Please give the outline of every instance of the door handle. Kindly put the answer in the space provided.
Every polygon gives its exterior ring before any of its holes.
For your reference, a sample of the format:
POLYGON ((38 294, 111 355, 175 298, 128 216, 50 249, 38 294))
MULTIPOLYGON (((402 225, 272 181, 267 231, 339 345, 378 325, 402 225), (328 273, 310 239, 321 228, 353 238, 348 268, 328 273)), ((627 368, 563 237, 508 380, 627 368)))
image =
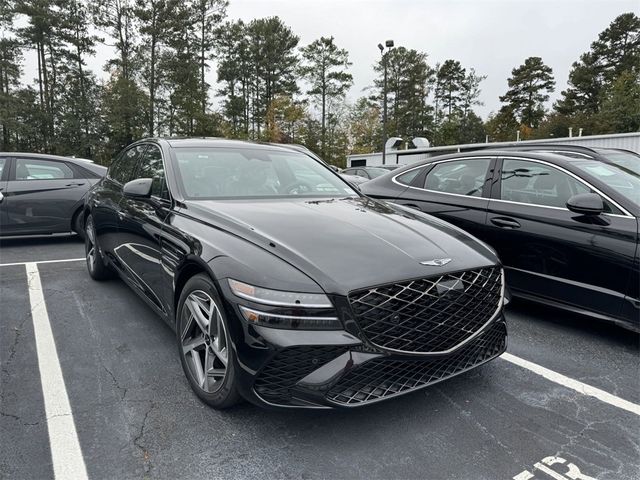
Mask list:
POLYGON ((521 227, 520 223, 510 218, 502 217, 494 217, 496 218, 491 218, 491 222, 495 225, 501 228, 510 229, 516 229, 521 227))
POLYGON ((73 186, 80 186, 84 185, 84 182, 74 182, 76 183, 71 183, 64 185, 68 187, 73 186))

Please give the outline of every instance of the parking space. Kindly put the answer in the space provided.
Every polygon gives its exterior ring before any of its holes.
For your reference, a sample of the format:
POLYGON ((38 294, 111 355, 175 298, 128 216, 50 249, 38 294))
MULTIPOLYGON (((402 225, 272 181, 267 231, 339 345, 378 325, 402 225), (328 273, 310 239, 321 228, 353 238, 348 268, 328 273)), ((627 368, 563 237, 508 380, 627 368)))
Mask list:
MULTIPOLYGON (((580 393, 559 379, 551 380, 502 358, 436 386, 380 404, 348 411, 265 411, 247 404, 221 413, 204 406, 193 395, 181 370, 173 333, 119 279, 103 283, 91 282, 83 262, 38 263, 38 274, 59 362, 88 478, 320 478, 547 479, 560 478, 635 479, 640 477, 640 389, 638 336, 613 326, 519 301, 508 308, 510 354, 614 396, 611 401, 580 393)), ((74 238, 3 241, 0 248, 0 266, 1 319, 0 478, 53 478, 55 466, 39 367, 26 266, 13 263, 80 258, 83 254, 83 244, 74 238)))

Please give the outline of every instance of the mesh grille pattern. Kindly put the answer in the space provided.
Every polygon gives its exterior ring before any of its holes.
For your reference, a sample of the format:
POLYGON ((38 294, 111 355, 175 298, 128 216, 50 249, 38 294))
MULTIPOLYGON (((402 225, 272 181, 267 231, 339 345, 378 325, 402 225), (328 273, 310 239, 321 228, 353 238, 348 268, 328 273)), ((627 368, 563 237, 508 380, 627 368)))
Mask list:
POLYGON ((346 405, 353 405, 376 400, 422 387, 446 378, 484 362, 503 352, 506 347, 506 325, 502 322, 498 322, 487 331, 458 351, 443 357, 427 360, 396 360, 380 358, 372 360, 346 374, 327 394, 327 398, 335 402, 346 405))
POLYGON ((502 276, 500 267, 490 267, 453 274, 447 274, 436 278, 422 279, 387 285, 351 293, 349 300, 359 325, 368 340, 376 346, 407 352, 440 352, 455 347, 475 333, 487 323, 498 307, 501 298, 502 276))
POLYGON ((291 400, 290 390, 297 382, 313 371, 347 351, 346 347, 326 346, 297 346, 282 350, 261 370, 254 384, 255 391, 266 400, 275 403, 287 403, 291 400))

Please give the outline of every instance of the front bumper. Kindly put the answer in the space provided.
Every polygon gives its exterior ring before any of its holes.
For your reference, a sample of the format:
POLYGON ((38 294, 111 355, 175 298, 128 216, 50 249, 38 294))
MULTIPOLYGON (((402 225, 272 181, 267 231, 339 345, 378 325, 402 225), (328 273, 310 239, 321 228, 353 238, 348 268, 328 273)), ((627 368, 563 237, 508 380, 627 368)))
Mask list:
POLYGON ((245 325, 242 332, 243 340, 235 342, 240 391, 247 400, 262 406, 297 408, 350 408, 373 403, 409 393, 452 377, 486 363, 504 352, 507 345, 507 332, 504 317, 501 312, 479 335, 469 342, 447 354, 426 357, 393 353, 378 348, 347 331, 292 331, 245 325))

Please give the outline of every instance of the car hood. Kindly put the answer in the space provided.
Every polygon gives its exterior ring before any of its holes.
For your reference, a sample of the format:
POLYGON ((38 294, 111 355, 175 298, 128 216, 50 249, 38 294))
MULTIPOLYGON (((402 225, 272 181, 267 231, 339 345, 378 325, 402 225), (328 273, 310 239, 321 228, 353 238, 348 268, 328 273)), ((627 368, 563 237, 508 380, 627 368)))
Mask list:
POLYGON ((327 293, 344 295, 355 289, 409 279, 440 275, 447 272, 458 271, 496 264, 498 260, 489 248, 458 228, 427 215, 364 197, 350 197, 339 199, 300 199, 245 201, 189 201, 187 206, 191 214, 208 223, 247 240, 279 257, 315 280, 327 293), (419 262, 444 258, 452 259, 446 266, 428 266, 419 262))

